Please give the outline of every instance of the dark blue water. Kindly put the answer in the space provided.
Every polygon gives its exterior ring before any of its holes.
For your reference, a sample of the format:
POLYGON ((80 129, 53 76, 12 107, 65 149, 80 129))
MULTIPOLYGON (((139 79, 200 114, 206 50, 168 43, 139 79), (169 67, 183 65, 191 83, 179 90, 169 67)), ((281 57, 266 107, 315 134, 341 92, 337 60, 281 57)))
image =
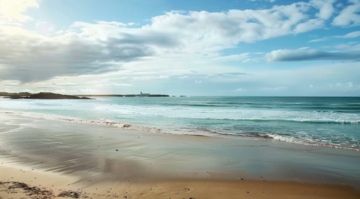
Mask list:
POLYGON ((42 113, 50 116, 57 115, 97 121, 110 120, 114 122, 125 122, 143 126, 161 128, 164 132, 175 133, 218 135, 225 135, 251 137, 263 139, 271 139, 302 144, 320 145, 324 146, 360 150, 360 97, 354 97, 195 97, 145 98, 125 98, 107 97, 90 100, 15 100, 1 99, 0 109, 5 110, 42 113))

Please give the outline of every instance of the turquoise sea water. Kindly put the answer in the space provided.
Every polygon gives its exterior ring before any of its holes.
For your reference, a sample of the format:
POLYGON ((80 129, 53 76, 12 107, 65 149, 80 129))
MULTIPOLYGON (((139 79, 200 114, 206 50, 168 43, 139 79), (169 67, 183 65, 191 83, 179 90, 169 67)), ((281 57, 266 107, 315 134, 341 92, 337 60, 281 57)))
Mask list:
POLYGON ((0 99, 0 110, 42 114, 49 117, 58 116, 76 118, 86 121, 128 123, 139 126, 160 128, 162 132, 183 134, 222 135, 252 137, 262 139, 272 139, 286 142, 302 144, 318 145, 348 149, 360 150, 360 97, 354 97, 186 97, 152 98, 142 97, 128 98, 104 97, 91 100, 20 100, 0 99))

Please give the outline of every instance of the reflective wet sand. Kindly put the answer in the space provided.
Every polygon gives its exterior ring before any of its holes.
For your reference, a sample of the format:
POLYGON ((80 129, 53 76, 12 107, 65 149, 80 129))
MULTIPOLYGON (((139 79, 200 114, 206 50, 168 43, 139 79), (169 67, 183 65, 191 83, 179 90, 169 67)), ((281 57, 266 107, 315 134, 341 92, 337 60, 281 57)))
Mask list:
POLYGON ((77 124, 59 121, 32 119, 8 113, 2 113, 0 129, 0 152, 2 159, 2 163, 13 162, 29 165, 34 168, 39 168, 78 176, 81 180, 89 182, 109 181, 136 182, 178 179, 216 179, 231 180, 244 179, 267 180, 278 180, 338 184, 346 184, 358 188, 360 184, 360 153, 356 151, 349 151, 327 148, 289 144, 268 140, 260 140, 242 139, 229 137, 225 138, 147 133, 121 128, 105 127, 85 124, 77 124))

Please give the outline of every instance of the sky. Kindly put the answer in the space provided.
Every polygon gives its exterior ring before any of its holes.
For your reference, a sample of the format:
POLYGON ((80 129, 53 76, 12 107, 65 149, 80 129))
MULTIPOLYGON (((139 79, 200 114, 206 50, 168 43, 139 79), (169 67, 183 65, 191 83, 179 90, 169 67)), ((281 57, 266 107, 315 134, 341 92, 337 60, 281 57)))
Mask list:
POLYGON ((312 0, 306 1, 272 0, 229 0, 225 1, 211 0, 133 0, 129 1, 107 0, 0 0, 0 91, 15 92, 25 91, 34 92, 46 91, 70 94, 104 94, 117 93, 121 94, 145 92, 178 95, 191 95, 266 96, 360 96, 360 0, 312 0))

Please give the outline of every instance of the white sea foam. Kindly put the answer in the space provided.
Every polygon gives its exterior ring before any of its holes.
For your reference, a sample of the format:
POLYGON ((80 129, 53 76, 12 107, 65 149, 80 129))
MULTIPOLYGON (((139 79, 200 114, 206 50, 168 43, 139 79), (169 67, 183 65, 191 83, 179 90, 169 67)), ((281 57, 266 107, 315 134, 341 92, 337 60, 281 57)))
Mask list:
POLYGON ((360 151, 360 149, 358 145, 352 145, 338 144, 332 143, 328 140, 322 139, 324 140, 318 140, 308 137, 310 136, 298 137, 294 137, 289 135, 269 134, 265 134, 269 137, 274 140, 289 143, 291 143, 304 145, 317 146, 329 147, 334 148, 351 150, 360 151))
POLYGON ((134 116, 146 116, 150 117, 152 116, 172 118, 178 118, 185 119, 183 118, 196 119, 212 119, 235 120, 273 121, 282 121, 305 122, 339 123, 351 123, 355 124, 360 123, 360 114, 356 113, 344 113, 327 111, 327 112, 312 111, 306 110, 307 111, 283 110, 261 109, 231 108, 223 108, 225 107, 217 108, 199 107, 195 109, 194 108, 184 107, 150 106, 145 106, 115 105, 107 104, 105 105, 99 105, 95 107, 96 110, 108 112, 121 115, 134 116))
POLYGON ((245 133, 237 134, 229 132, 218 132, 206 129, 164 129, 139 125, 130 124, 123 122, 116 121, 105 119, 93 120, 89 120, 73 117, 69 117, 50 114, 36 113, 25 112, 11 111, 0 111, 0 116, 7 115, 12 114, 10 115, 35 119, 40 120, 47 120, 67 122, 77 124, 92 125, 108 127, 121 128, 132 130, 145 133, 153 133, 174 134, 181 135, 204 136, 218 136, 216 137, 228 136, 243 137, 257 139, 269 139, 289 143, 317 146, 322 146, 342 149, 346 149, 360 151, 359 145, 350 145, 346 146, 344 145, 331 143, 329 140, 317 140, 310 137, 309 136, 295 137, 295 135, 286 135, 270 133, 245 133))

